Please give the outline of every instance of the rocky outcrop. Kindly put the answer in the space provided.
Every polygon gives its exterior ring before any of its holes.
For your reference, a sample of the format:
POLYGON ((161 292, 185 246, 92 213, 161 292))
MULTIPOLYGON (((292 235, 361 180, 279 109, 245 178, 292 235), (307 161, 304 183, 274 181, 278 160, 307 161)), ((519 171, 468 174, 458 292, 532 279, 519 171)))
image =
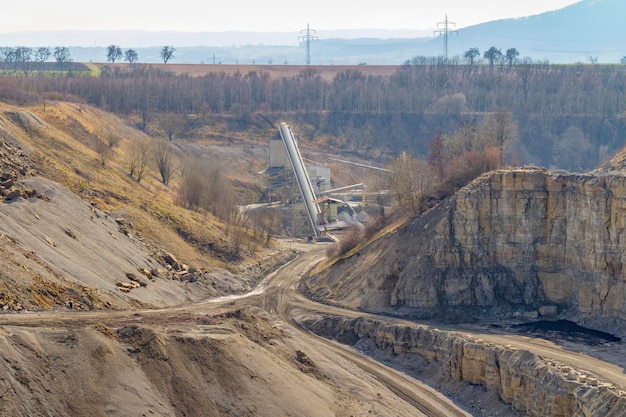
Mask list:
POLYGON ((397 233, 385 236, 305 282, 304 287, 316 298, 364 309, 425 316, 443 312, 461 314, 467 319, 467 312, 511 312, 537 309, 541 306, 553 305, 574 315, 622 321, 626 318, 626 191, 626 175, 615 173, 604 175, 559 175, 533 166, 522 169, 497 171, 486 174, 459 191, 456 195, 400 229, 397 233))
POLYGON ((440 365, 441 372, 450 379, 484 386, 489 391, 496 391, 499 399, 523 415, 532 417, 581 416, 623 416, 626 412, 626 394, 611 384, 602 381, 587 372, 576 370, 555 360, 541 358, 533 353, 508 346, 501 346, 463 337, 452 333, 419 327, 409 327, 401 325, 391 325, 363 318, 352 319, 332 317, 309 318, 303 324, 313 332, 355 344, 364 339, 370 339, 379 350, 392 350, 394 354, 409 354, 404 360, 410 360, 410 355, 415 355, 440 365))

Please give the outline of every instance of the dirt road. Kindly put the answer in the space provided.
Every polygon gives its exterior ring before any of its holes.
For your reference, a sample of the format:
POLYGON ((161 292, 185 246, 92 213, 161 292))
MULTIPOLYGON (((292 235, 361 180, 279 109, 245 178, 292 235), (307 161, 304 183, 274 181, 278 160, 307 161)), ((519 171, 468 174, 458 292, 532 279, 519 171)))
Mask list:
MULTIPOLYGON (((36 329, 83 329, 92 326, 104 326, 113 329, 135 326, 164 329, 164 333, 180 332, 182 323, 186 332, 201 331, 216 338, 230 336, 236 332, 223 326, 191 326, 187 323, 196 323, 199 317, 220 317, 250 307, 271 322, 274 329, 282 334, 283 350, 303 351, 304 362, 314 367, 335 390, 334 415, 366 415, 378 410, 379 415, 467 416, 472 414, 429 386, 366 356, 352 348, 317 336, 301 328, 295 321, 294 316, 312 313, 340 315, 347 317, 369 316, 362 313, 314 303, 296 291, 301 276, 325 256, 325 245, 302 245, 303 252, 298 258, 266 277, 256 290, 243 296, 227 297, 184 306, 154 310, 70 313, 66 312, 7 314, 0 315, 0 326, 5 329, 17 328, 36 329)), ((622 367, 580 351, 567 350, 550 342, 540 339, 488 332, 478 326, 450 326, 446 330, 504 345, 509 345, 528 350, 545 357, 553 357, 576 368, 585 369, 622 389, 626 389, 626 377, 622 367)), ((381 320, 395 321, 391 319, 368 315, 381 320)), ((414 322, 398 321, 416 327, 414 322)), ((625 352, 613 352, 615 356, 625 352)))

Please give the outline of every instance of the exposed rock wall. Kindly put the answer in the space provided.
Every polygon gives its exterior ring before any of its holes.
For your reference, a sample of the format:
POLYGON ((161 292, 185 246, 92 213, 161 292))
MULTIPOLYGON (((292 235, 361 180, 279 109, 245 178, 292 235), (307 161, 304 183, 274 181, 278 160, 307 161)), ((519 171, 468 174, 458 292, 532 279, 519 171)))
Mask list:
POLYGON ((626 175, 559 175, 533 167, 524 169, 498 171, 486 174, 465 187, 455 196, 400 229, 397 233, 383 237, 332 268, 308 279, 304 287, 319 299, 371 310, 423 315, 457 308, 473 308, 486 311, 537 309, 541 305, 552 304, 579 316, 626 320, 626 272, 623 266, 626 253, 626 175))
POLYGON ((396 353, 411 353, 440 364, 442 373, 453 380, 482 385, 488 390, 495 390, 501 400, 523 415, 532 417, 619 416, 626 415, 626 396, 610 384, 600 381, 592 375, 576 370, 552 360, 546 360, 530 352, 486 343, 480 340, 470 340, 451 333, 423 328, 388 324, 363 318, 349 319, 338 317, 307 319, 305 325, 313 332, 353 343, 362 338, 372 339, 379 349, 392 349, 396 353))

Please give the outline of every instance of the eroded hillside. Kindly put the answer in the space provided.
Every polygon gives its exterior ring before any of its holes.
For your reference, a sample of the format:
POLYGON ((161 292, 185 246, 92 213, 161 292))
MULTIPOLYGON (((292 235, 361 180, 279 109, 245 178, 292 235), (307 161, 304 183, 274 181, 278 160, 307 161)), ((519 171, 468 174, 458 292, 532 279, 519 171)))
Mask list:
POLYGON ((165 185, 150 171, 141 183, 128 175, 128 155, 134 142, 152 140, 114 116, 79 104, 57 103, 42 107, 27 109, 4 105, 0 106, 0 191, 2 195, 0 206, 0 247, 3 270, 0 285, 0 307, 5 310, 74 309, 84 310, 168 306, 249 290, 264 274, 292 257, 294 252, 243 240, 245 247, 238 262, 231 262, 232 242, 226 226, 212 215, 182 208, 176 202, 176 184, 165 185), (106 150, 106 160, 96 143, 108 134, 115 134, 119 141, 106 150))
MULTIPOLYGON (((544 341, 467 326, 442 330, 381 316, 364 319, 358 309, 460 322, 484 316, 526 317, 551 311, 616 330, 622 321, 621 244, 624 177, 613 168, 587 175, 558 175, 536 168, 496 171, 479 178, 452 197, 401 227, 389 226, 379 239, 317 269, 301 286, 316 299, 352 308, 346 310, 312 302, 296 290, 298 280, 324 257, 324 244, 289 242, 290 248, 246 246, 245 256, 232 259, 233 229, 209 213, 185 209, 176 204, 175 186, 162 184, 153 171, 141 183, 127 173, 128 152, 134 141, 151 140, 114 116, 79 104, 57 103, 38 108, 0 107, 1 164, 0 243, 1 278, 0 287, 2 362, 0 369, 0 414, 13 416, 82 415, 132 416, 249 415, 353 416, 358 415, 439 416, 546 415, 622 415, 624 404, 623 348, 607 342, 592 361, 584 354, 585 344, 567 352, 544 341), (93 144, 111 131, 120 137, 108 151, 93 144), (299 326, 352 345, 365 354, 315 336, 299 326), (295 248, 303 252, 293 263, 295 248)), ((179 149, 206 150, 206 143, 179 143, 179 149)), ((220 155, 237 159, 234 149, 224 149, 220 155)), ((256 153, 251 145, 245 154, 252 159, 256 153)))

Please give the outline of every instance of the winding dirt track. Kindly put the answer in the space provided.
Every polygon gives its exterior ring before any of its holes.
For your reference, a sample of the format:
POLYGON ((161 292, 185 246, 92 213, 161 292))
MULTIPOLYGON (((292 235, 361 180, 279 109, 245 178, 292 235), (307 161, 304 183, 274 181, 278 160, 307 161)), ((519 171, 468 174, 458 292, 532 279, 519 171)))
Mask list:
MULTIPOLYGON (((417 327, 415 322, 406 322, 318 304, 302 296, 297 290, 300 277, 325 256, 325 245, 302 246, 307 250, 293 261, 267 277, 255 291, 240 297, 228 297, 180 307, 152 310, 109 312, 63 313, 56 312, 44 313, 9 314, 0 316, 0 325, 7 325, 76 328, 104 322, 114 327, 135 322, 147 323, 163 323, 200 314, 220 314, 247 306, 257 306, 279 318, 301 344, 307 346, 307 353, 332 362, 331 366, 354 370, 365 378, 377 381, 413 410, 410 415, 437 416, 466 416, 470 415, 440 393, 420 382, 361 354, 352 348, 314 335, 298 326, 294 317, 309 312, 333 314, 347 317, 368 316, 390 322, 394 321, 417 327)), ((555 358, 576 368, 584 369, 622 389, 626 389, 626 376, 623 368, 579 352, 569 351, 548 341, 513 335, 495 334, 476 327, 466 326, 448 327, 443 329, 482 339, 492 343, 509 345, 528 350, 547 358, 555 358)))

